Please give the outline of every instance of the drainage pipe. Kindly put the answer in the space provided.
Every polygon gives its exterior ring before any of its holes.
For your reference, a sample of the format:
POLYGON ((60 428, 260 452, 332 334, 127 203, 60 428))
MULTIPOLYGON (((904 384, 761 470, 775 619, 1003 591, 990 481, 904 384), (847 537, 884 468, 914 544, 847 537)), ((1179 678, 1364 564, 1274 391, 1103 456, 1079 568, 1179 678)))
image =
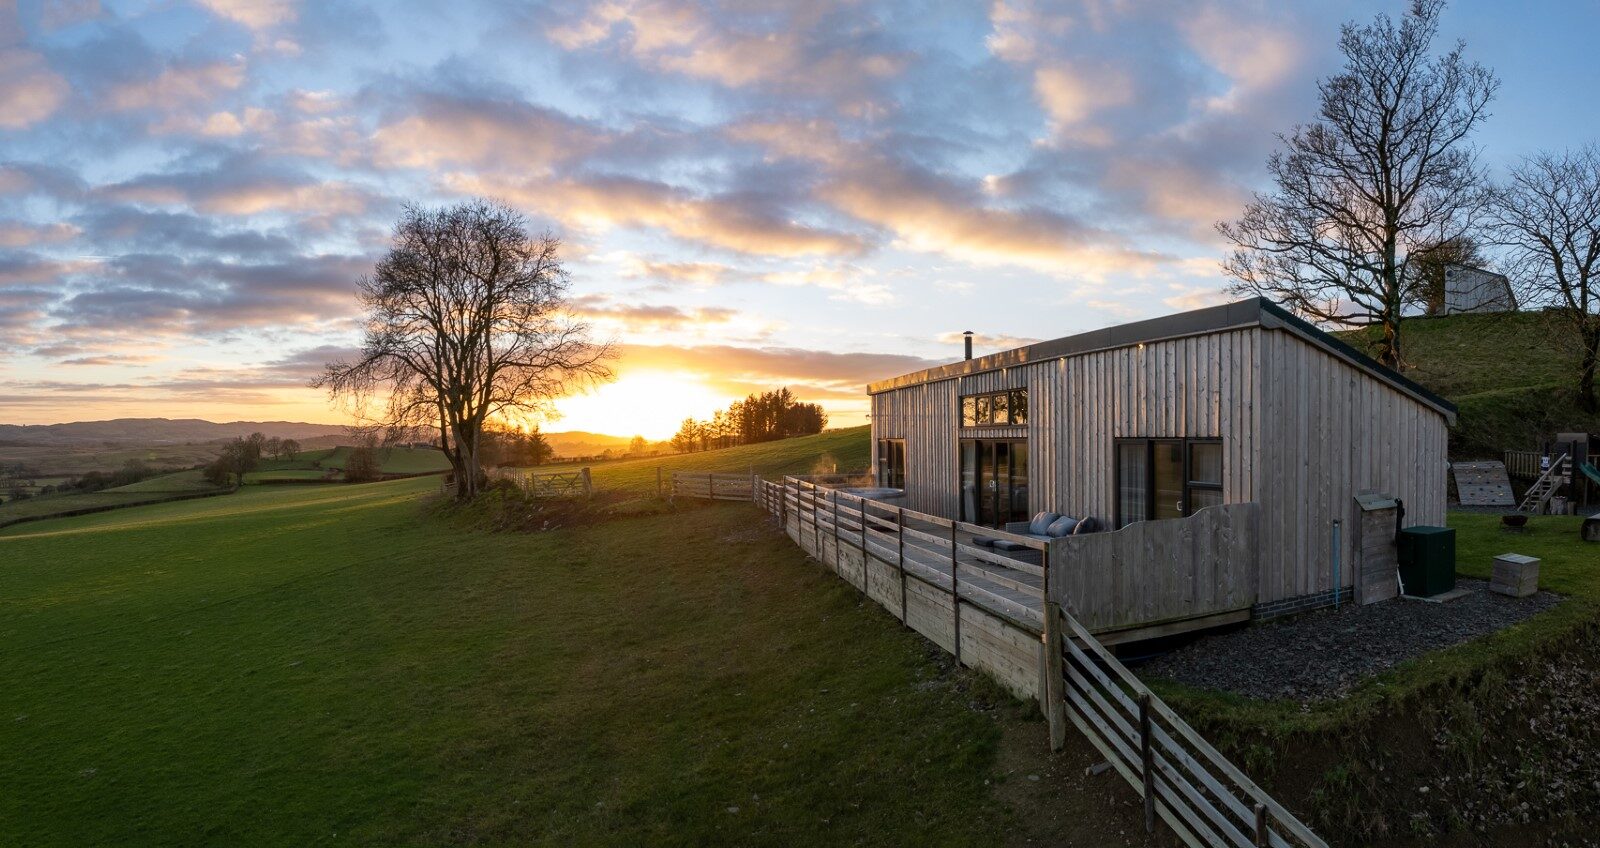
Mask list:
POLYGON ((1332 537, 1331 546, 1333 579, 1336 610, 1341 606, 1342 596, 1341 567, 1341 522, 1338 518, 1332 521, 1332 537))

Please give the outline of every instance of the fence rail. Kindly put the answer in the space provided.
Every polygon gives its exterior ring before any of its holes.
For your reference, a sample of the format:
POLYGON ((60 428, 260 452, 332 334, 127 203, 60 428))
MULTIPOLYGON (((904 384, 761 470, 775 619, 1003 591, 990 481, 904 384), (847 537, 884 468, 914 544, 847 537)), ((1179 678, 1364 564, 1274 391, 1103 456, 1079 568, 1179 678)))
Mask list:
POLYGON ((1504 452, 1504 465, 1509 476, 1515 479, 1530 481, 1538 479, 1546 471, 1542 464, 1547 460, 1547 455, 1540 451, 1513 451, 1509 450, 1504 452))
POLYGON ((671 495, 718 500, 752 501, 754 497, 754 482, 757 478, 751 474, 673 471, 671 475, 671 495))
MULTIPOLYGON (((536 472, 529 469, 501 468, 492 473, 495 478, 513 481, 533 498, 588 497, 593 491, 591 472, 587 466, 577 470, 568 472, 536 472)), ((448 478, 444 484, 447 489, 453 484, 448 478)))
MULTIPOLYGON (((1119 662, 1093 633, 1063 607, 1052 587, 1052 573, 1063 580, 1066 567, 1093 568, 1087 545, 1072 548, 1079 556, 1067 557, 1052 550, 1066 540, 1042 541, 893 506, 792 477, 776 482, 749 476, 749 499, 774 516, 801 548, 913 628, 955 655, 957 662, 984 671, 1020 697, 1037 698, 1049 722, 1052 748, 1061 747, 1069 723, 1079 730, 1144 801, 1147 830, 1162 820, 1185 845, 1239 848, 1327 848, 1312 831, 1229 762, 1119 662), (972 544, 976 535, 1013 542, 1020 550, 1006 554, 972 544)), ((1202 523, 1216 553, 1245 546, 1254 538, 1254 504, 1235 510, 1217 510, 1202 523)), ((1190 565, 1205 557, 1189 554, 1190 565)))

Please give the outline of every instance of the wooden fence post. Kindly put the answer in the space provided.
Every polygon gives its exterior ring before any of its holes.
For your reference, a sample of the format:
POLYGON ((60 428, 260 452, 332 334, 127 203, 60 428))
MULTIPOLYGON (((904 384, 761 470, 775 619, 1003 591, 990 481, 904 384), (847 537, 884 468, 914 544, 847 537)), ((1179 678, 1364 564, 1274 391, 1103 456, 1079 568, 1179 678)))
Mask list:
POLYGON ((713 473, 707 473, 708 491, 708 499, 712 500, 716 500, 715 491, 715 481, 713 473))
MULTIPOLYGON (((868 561, 866 528, 868 500, 861 498, 857 503, 860 538, 860 550, 862 567, 863 583, 864 588, 869 585, 868 570, 867 565, 868 561)), ((870 590, 864 589, 870 598, 870 590)))
POLYGON ((1139 709, 1140 739, 1142 766, 1144 814, 1147 833, 1153 833, 1155 824, 1155 788, 1150 708, 1150 696, 1148 692, 1140 693, 1138 703, 1139 709))
POLYGON ((581 469, 581 477, 584 496, 591 495, 593 490, 591 470, 588 466, 581 469))
POLYGON ((897 533, 897 562, 900 584, 901 616, 902 623, 909 627, 908 612, 908 595, 904 556, 904 511, 896 507, 895 514, 897 533))
POLYGON ((1045 673, 1044 688, 1040 695, 1042 702, 1042 711, 1048 722, 1051 751, 1059 751, 1065 746, 1067 720, 1065 712, 1064 674, 1060 622, 1061 611, 1059 605, 1047 599, 1044 604, 1043 651, 1043 662, 1045 673))
POLYGON ((839 555, 839 522, 838 495, 836 491, 830 490, 829 494, 832 504, 832 528, 834 564, 834 570, 842 575, 842 561, 839 555))
POLYGON ((1266 848, 1270 845, 1269 836, 1267 810, 1265 804, 1258 802, 1254 804, 1254 845, 1260 848, 1266 848))
POLYGON ((957 551, 957 528, 955 522, 952 522, 950 528, 952 595, 953 621, 953 640, 955 661, 958 668, 961 663, 961 628, 960 605, 957 551))

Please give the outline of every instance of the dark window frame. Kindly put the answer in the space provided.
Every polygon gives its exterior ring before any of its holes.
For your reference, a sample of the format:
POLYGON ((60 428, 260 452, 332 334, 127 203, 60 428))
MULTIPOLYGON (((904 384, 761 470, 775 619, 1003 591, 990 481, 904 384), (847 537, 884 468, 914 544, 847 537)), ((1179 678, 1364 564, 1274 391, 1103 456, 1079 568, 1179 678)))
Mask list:
POLYGON ((1221 482, 1197 481, 1193 478, 1192 446, 1197 445, 1223 445, 1222 437, 1120 437, 1113 439, 1111 458, 1113 466, 1113 525, 1115 530, 1126 526, 1122 519, 1122 500, 1123 478, 1119 456, 1123 445, 1143 445, 1145 449, 1144 511, 1146 516, 1154 516, 1156 494, 1155 479, 1155 448, 1158 443, 1181 443, 1183 487, 1181 505, 1182 518, 1193 514, 1191 492, 1198 490, 1222 492, 1225 486, 1226 472, 1226 456, 1224 452, 1221 482))
POLYGON ((959 397, 957 401, 957 411, 961 429, 980 429, 985 428, 1026 426, 1029 413, 1026 386, 1002 390, 983 392, 959 397), (993 404, 991 400, 997 396, 1005 399, 1007 422, 996 422, 992 420, 985 422, 978 421, 977 409, 981 407, 990 410, 989 417, 993 417, 993 404), (1021 412, 1020 420, 1016 420, 1019 408, 1021 412), (968 417, 969 406, 974 414, 968 417))
POLYGON ((908 461, 905 438, 881 438, 877 440, 877 457, 878 485, 890 488, 904 489, 907 477, 908 461), (898 470, 892 461, 893 451, 887 457, 885 448, 892 445, 898 445, 898 470))

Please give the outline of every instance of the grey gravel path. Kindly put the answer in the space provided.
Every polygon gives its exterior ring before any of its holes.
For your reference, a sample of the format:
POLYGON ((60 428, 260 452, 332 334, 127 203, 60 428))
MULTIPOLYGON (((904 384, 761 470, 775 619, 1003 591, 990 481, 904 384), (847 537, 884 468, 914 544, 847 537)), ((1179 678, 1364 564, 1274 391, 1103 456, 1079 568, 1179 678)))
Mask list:
POLYGON ((1471 590, 1467 596, 1442 604, 1402 600, 1316 611, 1288 620, 1263 624, 1203 638, 1135 668, 1141 676, 1168 678, 1195 687, 1218 689, 1258 699, 1284 698, 1304 702, 1339 697, 1370 676, 1426 652, 1455 645, 1515 624, 1562 601, 1559 595, 1545 591, 1520 599, 1488 592, 1486 581, 1460 578, 1456 585, 1471 590))

